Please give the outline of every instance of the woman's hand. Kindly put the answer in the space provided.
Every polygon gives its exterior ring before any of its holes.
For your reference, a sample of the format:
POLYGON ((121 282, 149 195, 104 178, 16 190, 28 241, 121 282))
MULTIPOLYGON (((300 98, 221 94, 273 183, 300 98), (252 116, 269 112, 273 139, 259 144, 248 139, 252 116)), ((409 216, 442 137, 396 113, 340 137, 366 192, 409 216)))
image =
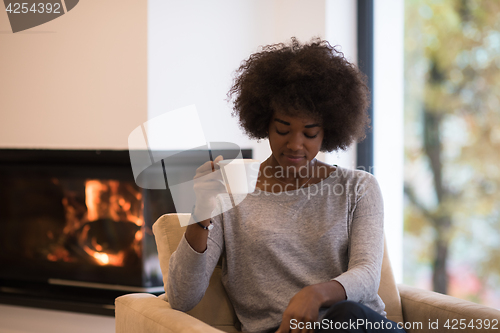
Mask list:
POLYGON ((281 324, 276 333, 313 333, 315 329, 306 329, 306 324, 310 321, 310 328, 314 326, 313 322, 318 321, 319 311, 323 301, 323 295, 316 290, 315 285, 311 285, 304 288, 295 295, 290 301, 285 311, 284 311, 281 324), (299 325, 304 328, 299 329, 299 325), (291 327, 296 327, 295 329, 291 329, 291 327), (292 322, 295 325, 291 325, 292 322))
POLYGON ((222 180, 221 172, 217 163, 224 158, 220 155, 213 161, 208 161, 198 168, 194 177, 194 189, 196 200, 194 214, 198 222, 211 218, 211 214, 215 207, 215 198, 218 194, 226 192, 222 180))
POLYGON ((290 301, 288 306, 284 312, 281 324, 276 333, 313 333, 315 329, 306 329, 307 322, 311 322, 310 327, 314 327, 314 322, 318 320, 320 307, 328 307, 340 301, 347 299, 345 289, 337 280, 332 280, 326 282, 307 286, 297 293, 290 301), (295 325, 291 325, 290 320, 294 320, 295 325), (291 329, 291 326, 298 326, 294 329, 291 329), (300 322, 300 328, 298 328, 300 322))
MULTIPOLYGON (((216 206, 216 196, 220 193, 225 193, 225 187, 222 182, 221 172, 217 163, 223 159, 222 156, 218 156, 214 161, 208 161, 197 169, 193 181, 193 188, 196 196, 196 200, 193 217, 195 222, 202 222, 203 225, 208 226, 212 213, 216 206)), ((187 241, 194 250, 199 253, 203 253, 207 248, 208 232, 194 224, 192 224, 187 227, 185 235, 187 241)))

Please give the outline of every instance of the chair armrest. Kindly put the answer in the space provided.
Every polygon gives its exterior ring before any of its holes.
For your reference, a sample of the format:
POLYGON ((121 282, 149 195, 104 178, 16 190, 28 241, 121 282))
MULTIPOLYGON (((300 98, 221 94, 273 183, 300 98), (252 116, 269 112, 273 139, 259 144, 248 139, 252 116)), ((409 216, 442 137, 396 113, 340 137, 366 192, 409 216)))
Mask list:
POLYGON ((457 322, 455 330, 462 332, 496 332, 500 327, 500 311, 494 309, 489 307, 453 297, 429 291, 400 284, 398 288, 401 298, 404 321, 413 325, 417 328, 418 323, 422 323, 421 329, 406 329, 408 333, 416 332, 421 333, 427 332, 454 331, 443 326, 447 323, 447 319, 450 327, 457 322), (497 330, 485 330, 484 327, 480 329, 480 323, 484 323, 487 318, 490 322, 495 319, 498 321, 497 330), (467 325, 471 324, 471 319, 475 327, 467 327, 464 329, 460 329, 460 319, 467 325), (437 322, 438 327, 430 328, 428 324, 437 322))
POLYGON ((141 293, 119 296, 115 301, 115 317, 116 333, 214 333, 221 333, 222 331, 210 326, 199 320, 183 312, 172 309, 168 302, 151 294, 141 293))

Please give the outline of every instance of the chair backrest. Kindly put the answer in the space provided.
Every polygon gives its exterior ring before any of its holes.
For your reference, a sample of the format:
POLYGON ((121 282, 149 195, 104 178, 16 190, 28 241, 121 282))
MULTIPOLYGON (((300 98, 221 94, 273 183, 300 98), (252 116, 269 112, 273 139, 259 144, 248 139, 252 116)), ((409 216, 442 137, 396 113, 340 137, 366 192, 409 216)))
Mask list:
POLYGON ((387 318, 396 322, 397 323, 404 323, 403 318, 401 300, 395 281, 387 249, 387 243, 384 236, 384 253, 381 271, 381 278, 379 287, 378 294, 382 299, 386 306, 385 310, 387 313, 387 318))
MULTIPOLYGON (((216 267, 213 273, 208 287, 203 298, 194 308, 186 313, 214 327, 226 332, 239 332, 240 325, 230 301, 221 282, 221 267, 216 267)), ((180 241, 184 234, 186 227, 181 227, 179 220, 189 218, 189 214, 167 214, 160 217, 153 225, 153 231, 157 246, 160 265, 163 277, 164 285, 166 285, 168 274, 168 266, 171 255, 176 249, 180 241)), ((167 302, 169 295, 165 295, 167 302)))
MULTIPOLYGON (((192 310, 188 313, 201 320, 213 326, 226 331, 231 332, 234 327, 238 327, 238 322, 231 304, 220 281, 221 273, 220 266, 215 270, 206 293, 201 302, 192 310)), ((186 228, 180 226, 179 219, 189 218, 189 214, 166 214, 159 218, 153 226, 153 230, 157 245, 160 264, 163 276, 164 283, 166 284, 168 273, 168 265, 171 255, 176 249, 186 228)), ((386 310, 388 319, 398 322, 403 322, 401 302, 398 290, 396 286, 390 262, 387 252, 386 244, 384 244, 384 253, 381 276, 381 281, 378 293, 386 305, 386 310)))

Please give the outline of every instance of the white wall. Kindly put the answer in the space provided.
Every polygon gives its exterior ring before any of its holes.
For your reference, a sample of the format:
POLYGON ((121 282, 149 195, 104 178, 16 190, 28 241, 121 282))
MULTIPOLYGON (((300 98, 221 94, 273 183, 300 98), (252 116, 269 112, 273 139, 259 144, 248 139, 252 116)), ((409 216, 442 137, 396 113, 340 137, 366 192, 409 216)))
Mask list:
MULTIPOLYGON (((348 61, 357 64, 357 1, 334 0, 326 1, 326 11, 325 31, 326 39, 333 45, 338 45, 348 61)), ((348 168, 356 168, 356 143, 353 143, 347 151, 342 151, 326 154, 325 159, 326 163, 334 164, 348 168)))
POLYGON ((403 146, 404 70, 403 66, 404 48, 404 1, 398 0, 375 0, 374 61, 374 174, 379 182, 384 200, 385 228, 388 250, 397 284, 403 282, 403 160, 403 146))

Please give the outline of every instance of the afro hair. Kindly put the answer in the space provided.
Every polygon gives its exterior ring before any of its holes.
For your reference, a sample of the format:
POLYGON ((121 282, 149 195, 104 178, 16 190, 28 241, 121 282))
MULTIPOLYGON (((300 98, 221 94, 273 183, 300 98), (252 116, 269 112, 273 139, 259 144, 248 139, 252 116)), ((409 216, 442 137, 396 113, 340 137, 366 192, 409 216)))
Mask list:
POLYGON ((366 76, 353 64, 346 60, 343 54, 327 42, 316 38, 308 43, 302 44, 293 36, 288 44, 281 43, 262 47, 262 50, 252 55, 244 61, 236 72, 233 84, 227 95, 233 107, 233 116, 239 117, 239 123, 249 137, 255 139, 264 139, 268 137, 268 128, 275 110, 285 111, 289 115, 307 115, 319 120, 324 132, 324 137, 320 151, 326 152, 347 149, 351 143, 364 139, 366 131, 369 127, 370 119, 367 111, 370 101, 368 88, 366 84, 366 76))

